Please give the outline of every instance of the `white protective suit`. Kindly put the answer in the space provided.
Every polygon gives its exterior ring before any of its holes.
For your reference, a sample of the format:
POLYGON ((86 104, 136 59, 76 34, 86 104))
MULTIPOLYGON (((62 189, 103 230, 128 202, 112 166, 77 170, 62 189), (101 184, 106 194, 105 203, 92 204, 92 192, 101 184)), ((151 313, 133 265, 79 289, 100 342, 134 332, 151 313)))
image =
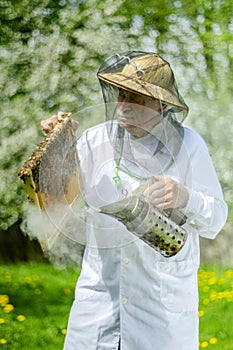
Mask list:
MULTIPOLYGON (((124 173, 120 174, 122 186, 117 189, 113 181, 114 171, 113 149, 107 131, 106 124, 101 124, 85 131, 77 145, 86 190, 85 194, 87 202, 93 209, 94 217, 87 229, 88 243, 85 250, 81 272, 75 291, 75 299, 71 310, 64 350, 97 350, 118 349, 120 337, 122 350, 198 350, 198 299, 197 272, 199 265, 199 236, 213 239, 224 225, 227 215, 227 208, 224 202, 221 188, 204 141, 197 133, 189 128, 184 127, 183 143, 176 160, 164 174, 180 182, 189 188, 190 196, 187 207, 183 210, 188 217, 185 227, 188 232, 188 238, 183 248, 174 257, 166 258, 130 233, 123 225, 113 218, 97 212, 94 209, 107 204, 125 198, 142 182, 124 173)), ((150 155, 150 135, 138 140, 129 135, 127 137, 132 140, 131 150, 137 159, 146 148, 148 152, 143 159, 147 161, 146 175, 155 175, 150 155)), ((154 130, 161 128, 161 122, 154 130)), ((129 161, 127 167, 131 166, 129 161)))

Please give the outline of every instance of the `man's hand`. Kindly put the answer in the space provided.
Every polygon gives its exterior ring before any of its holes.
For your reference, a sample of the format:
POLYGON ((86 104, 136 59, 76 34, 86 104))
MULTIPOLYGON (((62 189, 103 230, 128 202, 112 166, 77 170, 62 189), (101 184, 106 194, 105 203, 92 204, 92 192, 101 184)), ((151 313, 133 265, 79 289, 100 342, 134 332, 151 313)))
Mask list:
POLYGON ((159 209, 178 208, 183 208, 187 205, 189 198, 189 194, 188 190, 185 186, 169 177, 159 176, 154 176, 154 183, 147 189, 143 193, 149 202, 150 202, 154 205, 159 209))
MULTIPOLYGON (((65 113, 61 111, 59 111, 57 115, 54 115, 47 119, 41 121, 41 128, 43 132, 45 135, 47 134, 54 129, 58 122, 61 121, 65 113)), ((78 129, 79 123, 76 121, 72 120, 72 124, 75 132, 78 129)))

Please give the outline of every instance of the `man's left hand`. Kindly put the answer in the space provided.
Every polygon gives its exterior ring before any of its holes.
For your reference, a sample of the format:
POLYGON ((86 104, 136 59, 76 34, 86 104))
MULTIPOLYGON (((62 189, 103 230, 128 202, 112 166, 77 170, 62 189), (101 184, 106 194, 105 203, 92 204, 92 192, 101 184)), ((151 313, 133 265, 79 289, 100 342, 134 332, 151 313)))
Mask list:
POLYGON ((154 176, 154 183, 148 188, 143 193, 147 199, 149 201, 159 209, 178 208, 183 208, 187 205, 189 198, 189 194, 188 190, 185 186, 169 177, 161 176, 154 176))

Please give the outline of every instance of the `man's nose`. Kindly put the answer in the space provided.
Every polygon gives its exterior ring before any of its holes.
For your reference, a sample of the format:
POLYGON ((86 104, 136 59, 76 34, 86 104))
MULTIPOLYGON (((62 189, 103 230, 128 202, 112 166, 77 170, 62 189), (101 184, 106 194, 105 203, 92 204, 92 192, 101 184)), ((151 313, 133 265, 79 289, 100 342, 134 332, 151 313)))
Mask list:
POLYGON ((126 102, 120 102, 119 106, 118 107, 119 112, 120 110, 121 115, 125 117, 126 118, 132 118, 131 114, 132 110, 130 106, 130 103, 126 102))

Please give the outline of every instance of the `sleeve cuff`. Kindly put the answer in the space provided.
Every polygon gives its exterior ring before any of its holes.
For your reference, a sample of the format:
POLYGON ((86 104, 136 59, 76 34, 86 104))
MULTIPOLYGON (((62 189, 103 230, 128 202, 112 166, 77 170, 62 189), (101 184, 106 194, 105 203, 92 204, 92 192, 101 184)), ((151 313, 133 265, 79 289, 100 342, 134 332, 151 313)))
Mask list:
POLYGON ((188 216, 197 214, 198 213, 199 213, 201 207, 203 202, 203 199, 200 193, 197 192, 192 190, 188 190, 189 192, 189 199, 187 204, 185 208, 183 208, 184 213, 188 216))

